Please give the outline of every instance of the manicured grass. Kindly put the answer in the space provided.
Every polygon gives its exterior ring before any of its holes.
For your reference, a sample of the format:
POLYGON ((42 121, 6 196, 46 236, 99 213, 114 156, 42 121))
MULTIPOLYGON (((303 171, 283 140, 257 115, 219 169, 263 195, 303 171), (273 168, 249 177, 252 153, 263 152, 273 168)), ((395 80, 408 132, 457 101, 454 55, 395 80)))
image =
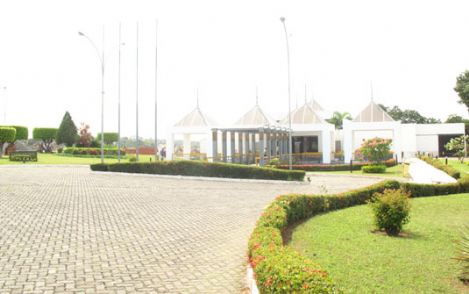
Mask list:
MULTIPOLYGON (((466 159, 464 163, 461 163, 458 159, 454 158, 449 158, 448 161, 448 165, 449 165, 460 171, 462 175, 465 174, 469 173, 469 167, 468 163, 469 161, 466 159)), ((444 158, 440 158, 440 161, 444 163, 445 161, 445 159, 444 158)))
MULTIPOLYGON (((79 157, 63 156, 55 154, 44 154, 38 153, 38 162, 28 162, 24 164, 70 164, 88 165, 93 164, 100 163, 100 158, 91 158, 79 157)), ((3 156, 5 157, 0 158, 0 165, 11 164, 20 165, 24 165, 20 162, 9 161, 8 156, 3 156)), ((151 155, 140 155, 140 162, 149 162, 152 157, 151 155)), ((117 159, 109 158, 104 158, 105 163, 117 163, 118 161, 117 159)), ((129 158, 135 155, 128 155, 126 160, 121 160, 121 162, 128 162, 129 158)))
POLYGON ((290 244, 293 248, 317 262, 328 271, 333 279, 345 293, 468 293, 469 287, 463 285, 457 278, 460 269, 453 258, 456 254, 455 241, 460 239, 462 226, 468 223, 469 194, 460 194, 456 195, 413 199, 412 204, 410 223, 404 227, 404 237, 389 237, 380 233, 373 233, 374 227, 371 209, 365 205, 341 210, 317 216, 302 224, 294 230, 290 244))
POLYGON ((352 173, 349 171, 332 171, 318 172, 314 172, 314 173, 335 174, 343 174, 360 175, 367 176, 388 177, 401 177, 405 178, 408 177, 407 171, 408 169, 408 165, 403 164, 399 164, 392 167, 387 168, 385 173, 380 174, 376 174, 364 173, 360 170, 354 171, 352 173))

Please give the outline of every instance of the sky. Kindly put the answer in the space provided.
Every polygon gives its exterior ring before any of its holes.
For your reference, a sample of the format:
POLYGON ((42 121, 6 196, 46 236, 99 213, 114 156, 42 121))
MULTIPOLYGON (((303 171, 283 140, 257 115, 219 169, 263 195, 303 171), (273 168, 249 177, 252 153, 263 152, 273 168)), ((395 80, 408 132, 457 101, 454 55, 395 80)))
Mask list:
POLYGON ((255 105, 257 87, 260 106, 273 117, 281 120, 288 112, 287 63, 285 36, 280 17, 286 18, 291 58, 292 108, 313 98, 328 111, 347 111, 355 115, 370 102, 370 81, 373 85, 374 100, 385 105, 396 105, 406 109, 416 109, 423 115, 444 119, 452 113, 467 117, 467 109, 459 103, 453 88, 458 75, 469 67, 469 17, 469 0, 430 1, 333 0, 325 1, 176 1, 87 1, 44 1, 0 0, 0 123, 23 125, 30 127, 58 127, 65 112, 69 111, 77 125, 83 122, 89 124, 93 133, 101 130, 101 69, 97 53, 88 40, 78 35, 79 31, 85 33, 101 51, 104 25, 105 77, 104 131, 117 131, 118 87, 118 27, 122 25, 121 67, 121 115, 122 136, 136 136, 137 53, 136 28, 139 23, 138 91, 139 95, 139 136, 154 137, 155 67, 156 19, 158 23, 158 65, 157 86, 158 108, 158 138, 164 138, 172 126, 196 106, 198 88, 200 109, 222 125, 233 123, 255 105))

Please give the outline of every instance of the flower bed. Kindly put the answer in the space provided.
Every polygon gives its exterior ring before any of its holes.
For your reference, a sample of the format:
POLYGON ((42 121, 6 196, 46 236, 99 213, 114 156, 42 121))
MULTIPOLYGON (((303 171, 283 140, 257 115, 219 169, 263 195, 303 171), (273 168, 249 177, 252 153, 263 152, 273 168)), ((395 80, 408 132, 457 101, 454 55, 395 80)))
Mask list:
MULTIPOLYGON (((101 153, 101 149, 99 148, 88 148, 74 147, 70 147, 63 150, 63 154, 65 155, 74 156, 80 156, 78 155, 87 156, 97 156, 99 157, 101 153)), ((118 149, 116 148, 104 148, 104 155, 107 156, 117 156, 118 154, 118 149)), ((125 156, 126 155, 125 151, 121 149, 121 156, 125 156)))
POLYGON ((237 164, 217 163, 211 163, 199 161, 182 161, 158 161, 151 163, 127 163, 105 164, 99 164, 91 165, 91 169, 95 171, 104 171, 119 172, 152 174, 171 175, 182 175, 189 176, 212 177, 235 178, 244 179, 260 179, 273 180, 296 181, 304 181, 305 171, 292 171, 280 170, 272 168, 263 168, 237 164))
POLYGON ((250 263, 255 273, 258 287, 261 293, 334 293, 339 292, 327 272, 318 265, 314 261, 302 256, 289 247, 283 246, 282 233, 289 225, 303 221, 317 214, 349 207, 366 203, 376 192, 382 192, 386 189, 397 189, 401 188, 408 191, 412 197, 418 197, 444 195, 469 192, 469 176, 450 184, 426 185, 411 183, 403 183, 396 181, 385 181, 363 188, 333 195, 312 195, 290 194, 277 197, 264 211, 258 221, 249 241, 248 250, 250 263))

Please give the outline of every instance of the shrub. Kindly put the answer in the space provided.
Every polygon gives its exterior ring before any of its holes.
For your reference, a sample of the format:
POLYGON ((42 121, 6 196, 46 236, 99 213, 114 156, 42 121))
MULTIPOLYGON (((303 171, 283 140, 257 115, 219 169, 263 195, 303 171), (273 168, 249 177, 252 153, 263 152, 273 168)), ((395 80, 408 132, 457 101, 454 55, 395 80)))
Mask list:
MULTIPOLYGON (((313 171, 350 171, 350 164, 307 164, 305 165, 292 165, 292 169, 296 170, 313 171)), ((368 162, 362 162, 358 163, 352 163, 352 170, 361 170, 362 166, 369 165, 371 164, 368 162)), ((396 165, 397 163, 395 159, 388 159, 382 163, 387 167, 391 167, 396 165)), ((289 165, 278 165, 277 168, 282 169, 289 169, 289 165)))
POLYGON ((91 167, 91 170, 96 171, 108 171, 108 168, 107 170, 108 165, 107 164, 103 164, 99 163, 100 164, 93 164, 89 167, 91 167))
POLYGON ((400 232, 404 224, 408 223, 409 220, 410 204, 409 198, 410 194, 402 189, 387 189, 381 193, 376 193, 369 203, 374 213, 375 219, 375 223, 378 229, 382 230, 384 229, 387 234, 391 236, 397 236, 400 232))
POLYGON ((367 165, 362 167, 361 169, 363 173, 385 173, 386 169, 386 166, 381 164, 377 165, 367 165))
MULTIPOLYGON (((14 141, 21 140, 27 140, 28 138, 28 128, 24 126, 0 126, 1 127, 10 127, 15 129, 16 131, 16 135, 14 141)), ((12 141, 11 143, 13 143, 12 141)))
POLYGON ((458 253, 457 257, 455 259, 459 261, 461 265, 461 269, 460 280, 464 282, 465 283, 469 283, 469 226, 467 226, 463 228, 462 234, 463 234, 461 239, 458 243, 458 248, 457 246, 458 253))
POLYGON ((136 156, 133 156, 129 158, 129 162, 137 162, 137 160, 136 156))
MULTIPOLYGON (((75 155, 92 156, 99 157, 101 154, 101 149, 99 148, 95 148, 75 147, 71 147, 64 149, 63 153, 67 155, 75 155)), ((109 157, 116 157, 118 153, 118 149, 115 147, 111 148, 104 148, 104 156, 109 157)), ((121 155, 123 156, 127 155, 125 151, 121 149, 121 155)))
POLYGON ((255 179, 281 180, 292 181, 303 181, 305 175, 305 171, 288 171, 269 168, 263 168, 237 164, 217 163, 212 163, 197 161, 182 161, 158 161, 151 163, 118 163, 109 165, 107 170, 115 172, 140 173, 153 174, 178 175, 212 177, 255 179))
POLYGON ((16 129, 12 127, 0 127, 0 157, 2 156, 3 150, 3 144, 6 143, 11 143, 15 141, 16 133, 16 129))
POLYGON ((272 159, 269 163, 269 165, 274 166, 278 166, 280 163, 280 159, 276 158, 272 159))
MULTIPOLYGON (((118 137, 118 133, 110 132, 104 132, 104 140, 105 144, 113 144, 113 143, 118 141, 119 135, 118 137)), ((96 138, 97 141, 100 142, 101 142, 101 133, 99 133, 96 138)))
POLYGON ((426 156, 421 156, 420 159, 433 166, 438 169, 442 170, 443 171, 452 177, 456 179, 459 179, 461 175, 460 176, 460 171, 459 171, 451 166, 450 165, 446 165, 439 160, 426 156))
POLYGON ((57 133, 57 129, 53 128, 37 128, 33 129, 33 139, 40 140, 42 141, 41 146, 41 151, 46 152, 52 152, 52 144, 56 137, 57 133))
POLYGON ((391 153, 390 148, 392 141, 391 139, 385 139, 376 137, 372 139, 365 140, 357 151, 357 152, 367 160, 372 162, 379 163, 387 159, 391 153))

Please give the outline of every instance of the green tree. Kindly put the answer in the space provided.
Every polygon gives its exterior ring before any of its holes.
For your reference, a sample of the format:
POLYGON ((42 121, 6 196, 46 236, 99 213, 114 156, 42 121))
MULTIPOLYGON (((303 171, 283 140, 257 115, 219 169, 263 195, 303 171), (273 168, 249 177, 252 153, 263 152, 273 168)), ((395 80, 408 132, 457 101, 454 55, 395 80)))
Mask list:
POLYGON ((332 124, 334 124, 336 129, 342 129, 343 127, 343 123, 345 119, 350 120, 352 120, 352 117, 350 113, 346 112, 341 112, 335 111, 332 116, 332 117, 326 120, 328 122, 332 124))
POLYGON ((465 150, 469 144, 469 136, 465 135, 462 135, 462 136, 450 139, 450 141, 444 146, 447 151, 451 151, 452 152, 458 157, 461 162, 463 162, 466 153, 465 150))
POLYGON ((414 110, 403 110, 398 107, 398 106, 389 107, 383 106, 385 105, 380 104, 380 107, 388 113, 394 120, 399 121, 400 121, 405 124, 411 123, 422 124, 440 123, 442 122, 438 119, 430 117, 426 117, 420 114, 418 111, 414 110))
POLYGON ((454 89, 457 93, 458 94, 460 99, 458 102, 465 105, 469 111, 469 72, 467 69, 465 72, 460 74, 457 78, 456 83, 456 87, 455 85, 454 89))
POLYGON ((10 143, 15 141, 16 133, 16 129, 11 127, 0 127, 0 157, 2 157, 3 151, 3 145, 6 143, 10 143))
POLYGON ((455 114, 450 114, 452 115, 449 115, 445 122, 446 123, 464 123, 464 121, 465 121, 463 117, 455 114))
MULTIPOLYGON (((115 143, 113 142, 117 142, 119 137, 118 134, 119 133, 109 132, 104 132, 104 140, 105 144, 109 145, 115 143)), ((101 140, 101 133, 98 133, 96 139, 99 143, 101 140)))
POLYGON ((77 128, 74 122, 73 121, 71 116, 68 111, 67 111, 64 116, 57 132, 56 139, 57 144, 64 144, 67 146, 71 146, 75 143, 77 135, 77 128))
POLYGON ((37 140, 41 140, 41 151, 49 153, 52 152, 52 144, 56 138, 58 129, 54 128, 37 128, 33 129, 33 139, 37 140))

